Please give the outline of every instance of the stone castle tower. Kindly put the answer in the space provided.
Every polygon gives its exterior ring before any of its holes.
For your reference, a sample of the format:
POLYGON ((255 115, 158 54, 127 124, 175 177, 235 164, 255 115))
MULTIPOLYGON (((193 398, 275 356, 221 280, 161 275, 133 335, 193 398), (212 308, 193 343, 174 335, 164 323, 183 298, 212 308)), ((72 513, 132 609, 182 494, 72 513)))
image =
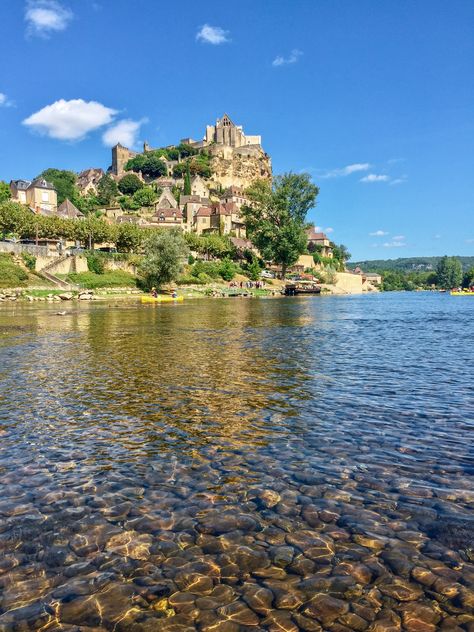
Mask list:
POLYGON ((128 161, 130 159, 137 155, 137 152, 132 151, 118 143, 118 144, 112 147, 112 159, 111 172, 116 175, 121 175, 125 170, 125 165, 128 161))

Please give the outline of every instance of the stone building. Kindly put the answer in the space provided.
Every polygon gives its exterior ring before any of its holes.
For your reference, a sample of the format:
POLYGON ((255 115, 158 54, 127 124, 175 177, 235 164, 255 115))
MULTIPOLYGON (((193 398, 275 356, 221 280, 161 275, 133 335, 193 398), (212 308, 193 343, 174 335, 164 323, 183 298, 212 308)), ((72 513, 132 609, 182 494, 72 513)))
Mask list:
POLYGON ((80 172, 77 177, 77 181, 76 183, 81 195, 87 195, 88 193, 97 194, 97 186, 99 181, 104 175, 104 170, 101 168, 90 168, 80 172))
POLYGON ((308 229, 308 250, 319 250, 321 255, 325 257, 332 258, 333 256, 333 251, 328 237, 324 233, 316 231, 314 226, 308 229))
POLYGON ((10 188, 13 200, 29 206, 31 210, 37 213, 54 214, 57 210, 57 194, 54 186, 43 178, 39 177, 32 181, 24 180, 12 180, 10 183, 10 188))

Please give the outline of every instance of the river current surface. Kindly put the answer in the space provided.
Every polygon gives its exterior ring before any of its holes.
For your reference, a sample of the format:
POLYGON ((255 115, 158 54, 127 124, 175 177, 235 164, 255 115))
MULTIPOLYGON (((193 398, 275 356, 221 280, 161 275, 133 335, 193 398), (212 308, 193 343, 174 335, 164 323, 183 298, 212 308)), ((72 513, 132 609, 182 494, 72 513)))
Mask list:
POLYGON ((0 632, 38 630, 79 632, 124 631, 282 632, 317 631, 422 632, 474 630, 474 525, 473 446, 474 408, 473 299, 428 293, 369 296, 185 301, 182 305, 94 304, 3 305, 0 314, 0 632))

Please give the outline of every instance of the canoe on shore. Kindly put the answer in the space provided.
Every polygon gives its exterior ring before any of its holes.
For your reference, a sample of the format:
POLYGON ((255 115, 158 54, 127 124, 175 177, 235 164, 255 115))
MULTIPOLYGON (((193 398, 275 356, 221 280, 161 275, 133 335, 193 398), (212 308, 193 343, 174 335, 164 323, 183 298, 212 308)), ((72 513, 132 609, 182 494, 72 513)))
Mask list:
POLYGON ((183 296, 174 297, 165 295, 160 295, 156 297, 150 296, 141 296, 141 303, 170 303, 181 302, 184 300, 183 296))

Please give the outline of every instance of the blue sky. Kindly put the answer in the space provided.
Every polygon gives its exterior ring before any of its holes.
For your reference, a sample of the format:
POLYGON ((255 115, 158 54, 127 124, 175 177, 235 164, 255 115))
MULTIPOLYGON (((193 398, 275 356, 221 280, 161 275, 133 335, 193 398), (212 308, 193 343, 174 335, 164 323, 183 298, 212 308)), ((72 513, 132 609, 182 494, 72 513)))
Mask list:
POLYGON ((404 256, 474 253, 474 111, 474 3, 470 0, 437 1, 255 0, 165 3, 152 0, 12 0, 0 3, 0 179, 31 178, 49 166, 77 171, 90 166, 110 165, 110 145, 118 139, 138 145, 146 139, 154 147, 173 143, 186 136, 201 138, 207 125, 226 112, 250 134, 262 134, 264 149, 271 154, 275 173, 309 171, 321 190, 317 205, 309 217, 338 243, 345 243, 356 258, 390 258, 404 256))

